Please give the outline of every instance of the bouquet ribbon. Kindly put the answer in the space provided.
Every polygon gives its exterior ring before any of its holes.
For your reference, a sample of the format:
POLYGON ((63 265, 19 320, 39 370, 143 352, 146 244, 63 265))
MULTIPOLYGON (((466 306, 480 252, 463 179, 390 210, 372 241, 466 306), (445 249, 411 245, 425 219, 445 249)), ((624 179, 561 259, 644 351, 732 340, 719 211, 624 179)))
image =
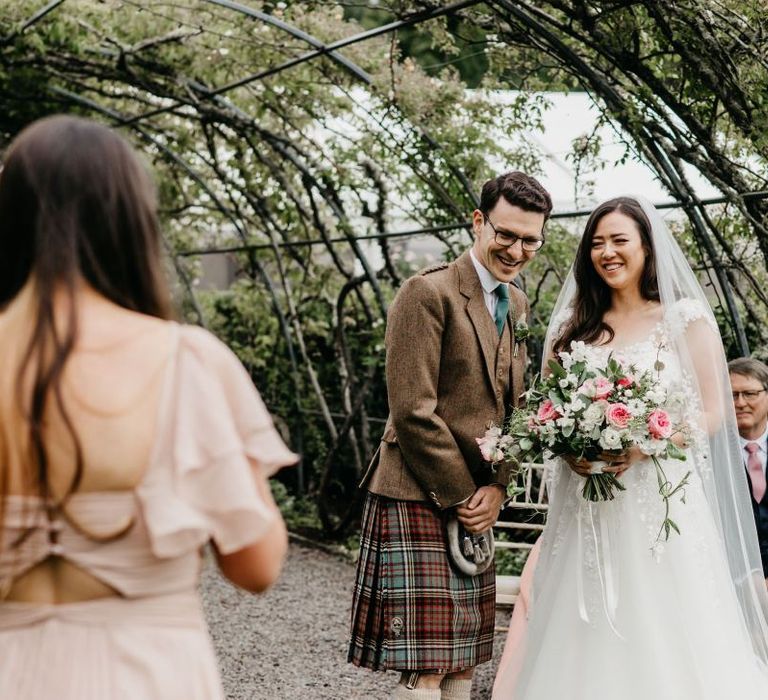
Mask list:
POLYGON ((599 517, 599 528, 595 521, 595 503, 581 498, 577 520, 577 564, 578 568, 577 583, 577 593, 580 618, 587 623, 591 622, 586 603, 584 578, 586 567, 584 547, 584 522, 588 520, 588 529, 586 536, 590 537, 594 546, 596 564, 602 605, 609 626, 616 636, 623 640, 625 639, 616 628, 615 617, 618 601, 618 594, 615 578, 614 548, 606 517, 599 517))

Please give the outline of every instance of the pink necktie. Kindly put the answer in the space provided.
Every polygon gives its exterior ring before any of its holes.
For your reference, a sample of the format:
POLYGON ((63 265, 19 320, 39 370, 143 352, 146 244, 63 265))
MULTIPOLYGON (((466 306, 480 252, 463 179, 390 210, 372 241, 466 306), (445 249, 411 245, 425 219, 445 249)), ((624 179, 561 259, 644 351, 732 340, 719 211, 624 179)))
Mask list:
POLYGON ((760 503, 766 491, 766 479, 762 464, 757 454, 760 448, 756 442, 749 442, 744 446, 749 454, 747 463, 747 467, 751 482, 753 496, 756 502, 760 503))

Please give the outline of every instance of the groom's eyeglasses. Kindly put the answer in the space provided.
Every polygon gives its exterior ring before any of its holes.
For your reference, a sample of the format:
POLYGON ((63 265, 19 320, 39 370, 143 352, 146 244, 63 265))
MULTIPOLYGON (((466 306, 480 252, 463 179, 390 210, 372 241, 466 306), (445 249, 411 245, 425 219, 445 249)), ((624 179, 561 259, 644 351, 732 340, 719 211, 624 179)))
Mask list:
POLYGON ((742 397, 748 402, 752 402, 756 400, 766 389, 757 390, 737 391, 732 392, 732 397, 734 402, 740 399, 738 397, 742 397))
POLYGON ((545 242, 544 238, 523 237, 507 232, 498 231, 488 216, 484 214, 484 218, 490 226, 494 233, 494 239, 497 245, 508 248, 514 245, 520 240, 523 251, 533 252, 537 251, 543 246, 545 242))

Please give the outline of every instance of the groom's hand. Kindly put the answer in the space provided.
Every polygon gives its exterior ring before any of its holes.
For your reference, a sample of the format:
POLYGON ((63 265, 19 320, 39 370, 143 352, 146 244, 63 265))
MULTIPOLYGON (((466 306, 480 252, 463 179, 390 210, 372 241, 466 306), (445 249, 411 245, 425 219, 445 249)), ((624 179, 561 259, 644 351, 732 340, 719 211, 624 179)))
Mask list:
POLYGON ((492 485, 479 487, 469 500, 456 508, 457 519, 469 533, 478 533, 489 529, 496 521, 505 496, 504 488, 500 485, 492 485))

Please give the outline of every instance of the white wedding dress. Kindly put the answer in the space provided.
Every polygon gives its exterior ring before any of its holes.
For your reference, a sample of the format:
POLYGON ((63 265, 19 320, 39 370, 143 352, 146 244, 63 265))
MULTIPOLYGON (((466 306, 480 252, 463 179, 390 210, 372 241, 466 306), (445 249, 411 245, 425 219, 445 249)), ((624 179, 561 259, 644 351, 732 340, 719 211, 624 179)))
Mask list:
MULTIPOLYGON (((768 671, 754 651, 734 588, 724 546, 707 495, 707 482, 719 465, 709 463, 704 435, 687 452, 687 461, 665 460, 662 466, 673 485, 691 470, 684 503, 674 498, 670 515, 681 529, 660 546, 656 539, 665 514, 654 465, 650 459, 634 463, 620 479, 627 489, 610 502, 589 503, 580 495, 584 480, 559 459, 549 464, 548 487, 555 495, 541 546, 548 564, 536 576, 530 618, 521 645, 511 662, 500 668, 494 694, 495 700, 729 700, 733 698, 768 698, 768 671)), ((662 378, 671 384, 685 383, 684 374, 669 343, 671 334, 683 332, 690 321, 706 318, 695 301, 678 302, 650 338, 616 351, 640 370, 651 370, 660 359, 662 378)), ((588 346, 586 350, 604 360, 610 349, 588 346)))

